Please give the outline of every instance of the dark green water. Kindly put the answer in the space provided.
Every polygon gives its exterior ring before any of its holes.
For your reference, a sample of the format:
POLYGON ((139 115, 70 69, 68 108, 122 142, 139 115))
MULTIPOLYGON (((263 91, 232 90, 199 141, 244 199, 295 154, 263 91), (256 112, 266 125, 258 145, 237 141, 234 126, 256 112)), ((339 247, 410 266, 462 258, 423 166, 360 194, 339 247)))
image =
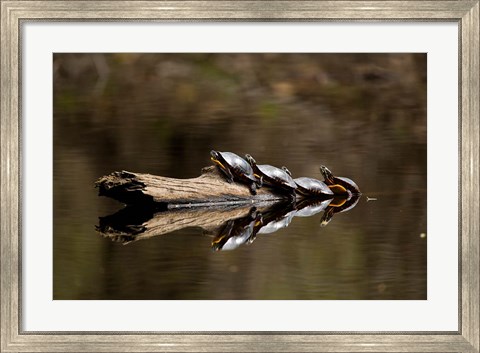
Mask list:
POLYGON ((55 54, 54 64, 54 299, 426 299, 427 276, 426 133, 426 56, 419 54, 225 54, 221 55, 193 54, 174 55, 134 54, 95 55, 85 54, 55 54), (288 167, 295 177, 304 176, 320 178, 318 166, 323 163, 338 175, 353 178, 364 194, 353 210, 337 214, 326 227, 319 227, 322 213, 309 217, 293 217, 289 226, 271 234, 258 234, 254 242, 231 251, 212 252, 212 237, 205 236, 200 228, 188 228, 123 245, 96 233, 99 218, 115 213, 124 205, 97 195, 94 180, 117 169, 181 178, 197 177, 202 167, 210 165, 209 154, 210 149, 252 154, 259 162, 288 167), (378 199, 367 203, 366 196, 378 199))

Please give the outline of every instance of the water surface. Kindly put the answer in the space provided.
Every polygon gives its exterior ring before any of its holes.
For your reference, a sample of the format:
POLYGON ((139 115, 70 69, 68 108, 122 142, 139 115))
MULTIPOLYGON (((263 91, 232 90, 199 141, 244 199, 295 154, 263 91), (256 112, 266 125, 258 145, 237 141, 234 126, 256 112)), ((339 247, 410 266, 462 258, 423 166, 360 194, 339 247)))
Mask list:
POLYGON ((427 242, 426 181, 426 55, 420 54, 54 54, 54 299, 426 299, 426 246, 427 242), (295 177, 304 176, 320 178, 318 167, 324 163, 337 175, 352 178, 364 193, 354 209, 336 215, 326 227, 320 227, 321 213, 310 217, 293 217, 289 226, 271 234, 259 234, 253 243, 230 251, 211 251, 212 238, 198 228, 189 228, 125 244, 102 237, 96 230, 100 218, 114 213, 124 207, 120 203, 97 195, 93 182, 103 175, 122 170, 181 178, 197 177, 202 167, 210 165, 209 154, 210 149, 253 155, 258 162, 288 167, 295 177), (367 202, 366 196, 378 199, 367 202))

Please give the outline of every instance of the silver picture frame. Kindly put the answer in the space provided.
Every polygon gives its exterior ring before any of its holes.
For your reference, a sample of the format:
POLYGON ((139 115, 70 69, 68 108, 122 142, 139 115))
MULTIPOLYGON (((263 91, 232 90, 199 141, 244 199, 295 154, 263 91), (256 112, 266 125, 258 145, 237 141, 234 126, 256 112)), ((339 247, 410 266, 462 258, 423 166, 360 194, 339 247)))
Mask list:
POLYGON ((480 135, 479 22, 479 1, 227 1, 5 1, 1 0, 1 185, 0 190, 1 212, 1 338, 0 352, 258 352, 479 352, 480 340, 479 277, 480 205, 480 135), (22 170, 21 159, 21 47, 22 23, 33 21, 59 21, 64 20, 87 21, 281 21, 434 21, 459 23, 459 183, 459 326, 456 332, 195 332, 29 332, 22 330, 21 265, 22 170))

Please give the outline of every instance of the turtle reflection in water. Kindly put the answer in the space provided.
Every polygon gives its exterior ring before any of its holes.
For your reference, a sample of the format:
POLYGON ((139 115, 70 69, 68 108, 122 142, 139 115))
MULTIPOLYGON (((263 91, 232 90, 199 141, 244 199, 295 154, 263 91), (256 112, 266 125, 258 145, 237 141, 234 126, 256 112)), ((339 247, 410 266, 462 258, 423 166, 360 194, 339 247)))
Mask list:
POLYGON ((257 233, 263 223, 261 213, 259 212, 253 207, 247 216, 227 221, 225 225, 216 237, 212 241, 212 249, 216 251, 225 250, 233 250, 244 244, 249 244, 254 241, 257 233))
POLYGON ((354 195, 361 194, 358 186, 351 179, 344 177, 340 177, 334 176, 332 172, 325 166, 321 164, 320 171, 323 176, 325 180, 324 181, 333 192, 336 195, 354 195))
POLYGON ((297 204, 297 210, 294 217, 310 217, 323 211, 327 208, 332 201, 332 198, 324 200, 312 199, 305 199, 301 201, 301 202, 297 204))
POLYGON ((278 191, 281 191, 287 194, 291 199, 295 199, 296 194, 295 193, 297 186, 293 180, 290 173, 286 167, 279 168, 269 165, 258 165, 255 160, 251 155, 247 154, 244 156, 252 168, 255 176, 261 180, 263 185, 271 188, 278 191))
POLYGON ((281 229, 289 226, 296 212, 296 209, 293 205, 293 203, 281 203, 275 207, 263 213, 263 224, 257 234, 270 234, 275 232, 281 229))
POLYGON ((243 183, 248 184, 251 194, 255 195, 257 188, 261 187, 262 183, 261 180, 256 178, 253 172, 253 170, 249 163, 239 156, 230 152, 221 152, 213 150, 210 153, 211 159, 214 163, 225 175, 229 184, 236 180, 243 183))
POLYGON ((335 214, 339 213, 346 212, 354 208, 357 204, 361 196, 360 194, 353 194, 347 198, 336 198, 332 200, 330 204, 326 208, 322 217, 320 221, 320 226, 325 227, 329 223, 335 214))

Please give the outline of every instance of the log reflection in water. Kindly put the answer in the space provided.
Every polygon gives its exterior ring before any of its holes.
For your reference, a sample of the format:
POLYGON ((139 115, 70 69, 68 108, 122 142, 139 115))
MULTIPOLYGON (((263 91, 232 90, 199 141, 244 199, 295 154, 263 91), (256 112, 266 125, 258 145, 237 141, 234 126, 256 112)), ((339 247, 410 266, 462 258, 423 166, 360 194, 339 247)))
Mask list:
MULTIPOLYGON (((141 208, 134 206, 128 206, 114 214, 109 216, 99 218, 99 224, 96 228, 97 232, 106 238, 126 244, 135 241, 149 238, 170 233, 182 229, 192 227, 201 228, 205 234, 216 235, 225 225, 226 221, 248 216, 251 206, 249 205, 235 205, 227 207, 200 207, 175 209, 164 211, 158 211, 148 208, 141 208)), ((259 211, 265 210, 270 206, 272 202, 261 202, 256 204, 259 211)))
POLYGON ((126 244, 134 241, 151 238, 155 236, 164 235, 181 229, 193 227, 201 229, 203 234, 213 236, 212 249, 216 251, 223 250, 233 250, 244 244, 249 244, 253 242, 258 234, 271 234, 289 226, 294 217, 310 217, 324 211, 319 224, 325 226, 329 223, 335 214, 348 211, 355 207, 360 197, 356 195, 349 198, 338 198, 325 200, 311 199, 303 199, 296 203, 292 202, 270 202, 258 204, 254 207, 243 205, 227 207, 205 207, 187 208, 163 211, 155 211, 154 209, 129 206, 112 215, 99 218, 99 225, 95 228, 103 237, 126 244))

